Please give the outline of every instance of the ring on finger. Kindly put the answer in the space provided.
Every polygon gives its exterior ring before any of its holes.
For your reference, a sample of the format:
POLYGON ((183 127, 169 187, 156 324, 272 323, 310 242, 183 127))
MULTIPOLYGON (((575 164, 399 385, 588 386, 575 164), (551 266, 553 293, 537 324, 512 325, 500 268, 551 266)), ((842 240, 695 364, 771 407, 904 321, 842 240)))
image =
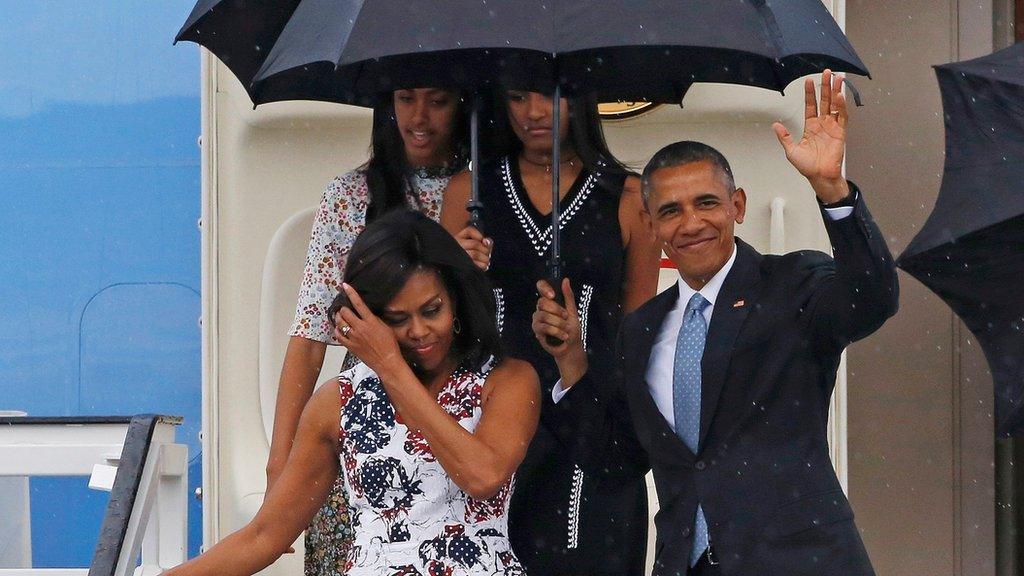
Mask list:
POLYGON ((348 338, 352 330, 351 326, 347 325, 345 325, 341 327, 341 333, 343 337, 348 338))

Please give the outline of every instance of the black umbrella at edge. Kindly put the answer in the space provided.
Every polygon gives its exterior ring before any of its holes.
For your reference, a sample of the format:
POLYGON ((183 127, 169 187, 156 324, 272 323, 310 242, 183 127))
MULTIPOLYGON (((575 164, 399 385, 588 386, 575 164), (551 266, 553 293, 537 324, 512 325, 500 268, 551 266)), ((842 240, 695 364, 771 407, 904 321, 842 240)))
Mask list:
POLYGON ((936 66, 945 117, 946 155, 942 185, 933 211, 896 263, 932 290, 957 314, 981 344, 994 381, 995 433, 1002 436, 1024 434, 1024 304, 1018 285, 1024 270, 1024 79, 1024 43, 981 58, 936 66))

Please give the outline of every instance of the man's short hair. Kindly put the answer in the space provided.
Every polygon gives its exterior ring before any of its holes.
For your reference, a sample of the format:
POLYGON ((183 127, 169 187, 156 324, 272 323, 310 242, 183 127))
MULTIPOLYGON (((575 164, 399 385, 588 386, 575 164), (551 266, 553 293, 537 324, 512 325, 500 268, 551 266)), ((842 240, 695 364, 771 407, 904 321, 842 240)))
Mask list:
POLYGON ((705 161, 710 162, 730 193, 736 188, 733 173, 727 159, 716 149, 706 144, 695 141, 680 141, 664 147, 653 156, 644 169, 641 181, 641 188, 644 205, 647 207, 652 187, 651 177, 655 170, 705 161))

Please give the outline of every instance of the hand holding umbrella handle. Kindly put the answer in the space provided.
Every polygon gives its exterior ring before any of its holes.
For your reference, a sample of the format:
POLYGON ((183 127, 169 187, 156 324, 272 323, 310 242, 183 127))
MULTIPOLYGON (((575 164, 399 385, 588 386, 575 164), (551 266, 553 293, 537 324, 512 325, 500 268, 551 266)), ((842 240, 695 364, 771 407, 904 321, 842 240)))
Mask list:
POLYGON ((536 309, 532 317, 531 327, 542 348, 552 356, 563 375, 574 374, 578 377, 586 371, 586 353, 583 345, 582 324, 574 295, 568 279, 564 277, 555 289, 546 278, 537 282, 537 291, 539 295, 536 309))
MULTIPOLYGON (((561 263, 558 261, 549 262, 547 280, 548 284, 552 287, 556 287, 554 290, 554 301, 561 306, 566 306, 565 298, 560 288, 562 286, 563 274, 561 263)), ((546 342, 550 347, 558 347, 564 344, 564 341, 556 337, 548 335, 544 337, 546 342)))
POLYGON ((483 223, 481 213, 483 209, 483 203, 475 200, 471 200, 467 202, 466 209, 470 214, 467 225, 475 228, 482 233, 484 232, 483 227, 483 223))

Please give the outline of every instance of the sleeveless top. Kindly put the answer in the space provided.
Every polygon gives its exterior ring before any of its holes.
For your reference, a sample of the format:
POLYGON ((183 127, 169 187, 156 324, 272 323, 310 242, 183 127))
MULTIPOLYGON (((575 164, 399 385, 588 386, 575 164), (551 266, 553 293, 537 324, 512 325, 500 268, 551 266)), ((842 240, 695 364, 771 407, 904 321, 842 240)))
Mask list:
MULTIPOLYGON (((339 376, 341 399, 340 436, 340 460, 351 520, 355 535, 344 572, 349 576, 409 576, 416 575, 481 576, 485 575, 522 576, 523 571, 509 544, 506 513, 513 482, 512 478, 489 500, 476 500, 461 490, 433 455, 423 435, 405 426, 376 374, 362 362, 339 376)), ((438 404, 467 431, 474 431, 481 416, 481 394, 493 360, 477 371, 460 368, 452 374, 437 397, 438 404)))
MULTIPOLYGON (((536 281, 546 277, 552 238, 550 216, 541 214, 530 201, 521 179, 518 159, 505 157, 494 163, 483 166, 480 185, 484 234, 494 240, 489 273, 496 290, 499 328, 508 354, 531 362, 537 370, 548 399, 558 375, 552 358, 541 348, 532 331, 531 321, 537 300, 536 281)), ((593 354, 612 350, 621 315, 620 304, 625 255, 618 215, 620 194, 625 180, 625 175, 603 177, 583 169, 562 201, 560 223, 563 272, 570 280, 580 316, 584 348, 593 354)))

